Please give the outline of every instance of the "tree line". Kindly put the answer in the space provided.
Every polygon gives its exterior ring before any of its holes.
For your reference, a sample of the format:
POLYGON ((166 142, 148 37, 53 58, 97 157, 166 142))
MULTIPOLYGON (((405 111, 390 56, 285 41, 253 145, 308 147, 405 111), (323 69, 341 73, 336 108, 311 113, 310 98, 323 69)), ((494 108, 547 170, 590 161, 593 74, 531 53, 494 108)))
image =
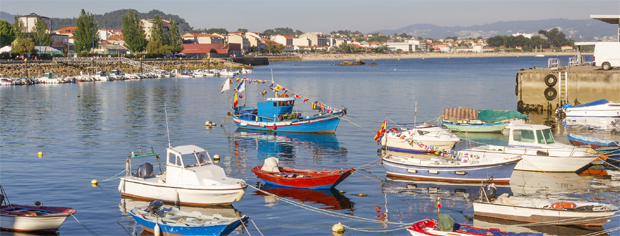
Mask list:
MULTIPOLYGON (((174 19, 178 23, 178 27, 182 33, 193 29, 184 19, 177 15, 167 14, 161 11, 157 10, 152 10, 146 13, 141 13, 136 10, 132 9, 123 9, 101 14, 93 14, 94 19, 98 24, 98 26, 104 29, 118 29, 122 27, 122 18, 127 12, 132 11, 136 14, 143 19, 152 19, 157 15, 164 19, 174 19)), ((59 29, 61 28, 75 26, 77 22, 77 18, 51 18, 52 20, 54 29, 59 29)))
POLYGON ((488 46, 498 47, 503 46, 507 48, 513 48, 521 45, 523 51, 531 51, 535 48, 551 48, 560 47, 566 45, 574 46, 574 39, 567 39, 565 34, 558 29, 555 28, 548 31, 544 30, 539 30, 538 33, 546 37, 546 39, 542 37, 537 35, 530 38, 524 37, 523 35, 513 36, 505 36, 507 35, 499 36, 490 37, 487 41, 488 46))

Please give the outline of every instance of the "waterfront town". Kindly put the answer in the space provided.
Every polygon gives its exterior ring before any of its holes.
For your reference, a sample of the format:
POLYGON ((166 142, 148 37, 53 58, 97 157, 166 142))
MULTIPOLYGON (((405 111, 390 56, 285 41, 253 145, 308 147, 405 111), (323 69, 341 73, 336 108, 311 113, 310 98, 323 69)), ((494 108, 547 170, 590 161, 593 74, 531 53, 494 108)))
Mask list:
MULTIPOLYGON (((336 31, 328 34, 320 32, 296 32, 289 35, 260 33, 241 29, 231 32, 181 32, 173 35, 171 28, 179 30, 175 22, 155 17, 155 19, 138 19, 144 36, 143 45, 132 48, 125 37, 134 37, 135 34, 124 33, 121 28, 105 29, 94 26, 82 30, 80 39, 76 38, 77 25, 54 29, 51 18, 31 13, 32 14, 17 16, 12 26, 15 30, 19 22, 21 30, 18 37, 12 37, 12 41, 3 40, 0 51, 3 59, 20 59, 25 55, 33 58, 42 55, 46 57, 74 55, 78 57, 77 52, 84 51, 105 56, 133 55, 137 53, 144 53, 146 57, 186 57, 190 58, 241 57, 248 55, 265 55, 284 54, 301 56, 308 60, 336 58, 324 54, 355 53, 374 53, 404 55, 412 53, 434 52, 434 54, 449 53, 457 54, 474 53, 519 53, 523 52, 542 53, 574 52, 574 41, 566 39, 565 35, 556 29, 534 33, 516 33, 509 36, 466 38, 450 37, 434 39, 418 37, 406 34, 387 35, 382 33, 371 33, 363 34, 358 31, 336 31), (162 41, 175 42, 174 37, 178 37, 179 48, 175 50, 149 47, 146 42, 151 40, 153 28, 160 32, 162 41), (32 40, 29 48, 19 47, 19 38, 32 34, 32 40), (78 44, 83 48, 75 48, 78 40, 84 41, 78 44), (36 32, 41 30, 42 25, 45 32, 36 32), (39 39, 43 37, 43 45, 39 39), (39 18, 42 22, 38 23, 39 18)), ((12 25, 8 22, 3 22, 6 28, 12 25)))

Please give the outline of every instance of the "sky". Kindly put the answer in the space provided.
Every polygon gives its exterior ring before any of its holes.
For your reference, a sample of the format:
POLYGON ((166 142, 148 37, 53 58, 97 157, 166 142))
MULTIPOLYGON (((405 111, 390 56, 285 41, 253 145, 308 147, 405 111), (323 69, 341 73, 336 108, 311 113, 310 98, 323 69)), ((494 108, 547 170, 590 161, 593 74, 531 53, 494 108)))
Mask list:
POLYGON ((23 15, 33 13, 48 17, 67 18, 78 17, 81 9, 94 14, 101 14, 120 9, 134 9, 143 13, 156 9, 169 14, 175 14, 185 19, 193 28, 224 28, 231 32, 241 28, 257 32, 280 27, 287 27, 305 32, 319 32, 326 33, 339 30, 350 30, 365 33, 402 28, 414 24, 431 24, 439 26, 466 26, 488 24, 500 21, 536 20, 564 18, 562 19, 590 19, 590 15, 620 15, 620 0, 434 0, 273 0, 267 1, 255 0, 77 0, 0 0, 0 10, 14 15, 18 14, 23 15))

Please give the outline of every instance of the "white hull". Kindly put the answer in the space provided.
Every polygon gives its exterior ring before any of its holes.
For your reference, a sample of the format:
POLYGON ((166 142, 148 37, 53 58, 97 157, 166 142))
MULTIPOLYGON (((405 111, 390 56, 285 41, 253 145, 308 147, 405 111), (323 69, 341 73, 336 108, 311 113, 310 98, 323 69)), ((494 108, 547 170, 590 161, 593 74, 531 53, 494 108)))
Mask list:
POLYGON ((620 103, 608 103, 606 104, 583 107, 572 107, 565 109, 566 117, 605 117, 620 118, 620 103))
POLYGON ((486 152, 512 154, 516 154, 521 156, 522 160, 516 165, 515 170, 545 172, 574 172, 584 167, 593 161, 598 158, 598 156, 590 155, 576 155, 586 153, 582 150, 577 148, 573 149, 550 149, 532 148, 510 147, 489 145, 472 148, 473 152, 486 152), (540 155, 537 154, 538 151, 543 151, 548 153, 548 156, 540 155))
POLYGON ((147 200, 162 200, 166 202, 177 203, 184 205, 193 205, 197 206, 214 205, 230 205, 239 197, 243 196, 245 187, 240 185, 206 186, 171 186, 161 183, 156 183, 139 179, 133 179, 129 178, 120 178, 119 190, 123 196, 147 200))
POLYGON ((431 128, 422 128, 404 131, 400 134, 391 132, 387 132, 381 139, 381 145, 392 151, 416 153, 424 153, 428 152, 432 149, 447 150, 453 148, 456 143, 460 141, 460 139, 455 137, 450 133, 438 127, 433 127, 431 128), (420 135, 418 131, 425 133, 424 135, 420 135))
POLYGON ((48 231, 53 232, 57 230, 62 224, 66 219, 69 215, 55 216, 44 216, 39 217, 25 216, 0 215, 0 228, 12 231, 24 232, 31 231, 48 231))
POLYGON ((475 215, 512 220, 530 222, 544 222, 555 225, 575 225, 598 226, 602 226, 610 217, 614 215, 615 211, 597 211, 593 212, 583 211, 572 211, 552 209, 545 209, 529 207, 524 207, 486 203, 474 202, 473 205, 475 215))

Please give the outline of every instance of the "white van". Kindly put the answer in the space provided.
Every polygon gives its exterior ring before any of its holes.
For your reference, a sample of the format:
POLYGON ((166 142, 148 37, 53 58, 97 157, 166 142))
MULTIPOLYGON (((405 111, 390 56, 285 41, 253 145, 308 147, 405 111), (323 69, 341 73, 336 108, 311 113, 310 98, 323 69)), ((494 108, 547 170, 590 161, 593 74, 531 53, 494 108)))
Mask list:
POLYGON ((596 42, 595 45, 593 63, 594 61, 594 66, 600 65, 603 70, 609 70, 613 67, 620 67, 620 42, 596 42))

